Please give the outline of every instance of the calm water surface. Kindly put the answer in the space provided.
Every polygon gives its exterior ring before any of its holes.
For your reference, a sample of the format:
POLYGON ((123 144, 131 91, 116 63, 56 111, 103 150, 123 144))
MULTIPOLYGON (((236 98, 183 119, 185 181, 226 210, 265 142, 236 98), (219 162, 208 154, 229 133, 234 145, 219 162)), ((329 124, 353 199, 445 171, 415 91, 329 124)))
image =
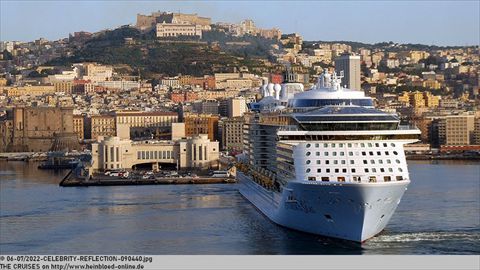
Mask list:
POLYGON ((189 185, 62 188, 57 184, 66 172, 38 171, 35 163, 11 162, 0 162, 0 253, 5 254, 217 254, 480 254, 480 162, 450 162, 410 161, 410 170, 413 181, 389 224, 384 232, 362 245, 340 240, 330 239, 285 229, 272 223, 239 194, 234 184, 216 185, 189 185))

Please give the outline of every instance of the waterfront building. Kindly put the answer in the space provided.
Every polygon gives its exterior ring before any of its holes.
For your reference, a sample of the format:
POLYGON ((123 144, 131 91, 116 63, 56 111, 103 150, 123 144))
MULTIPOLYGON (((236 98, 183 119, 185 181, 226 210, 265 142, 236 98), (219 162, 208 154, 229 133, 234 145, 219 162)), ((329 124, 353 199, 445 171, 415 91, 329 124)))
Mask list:
POLYGON ((144 164, 151 164, 153 170, 158 170, 163 165, 168 165, 173 166, 179 169, 193 168, 198 169, 213 169, 218 168, 219 150, 219 143, 210 141, 206 134, 201 135, 175 141, 141 141, 135 142, 117 137, 112 137, 100 138, 98 142, 92 144, 92 170, 99 171, 110 169, 132 169, 135 165, 144 164))
POLYGON ((445 117, 445 141, 446 145, 470 145, 473 141, 473 134, 475 126, 474 119, 474 115, 469 115, 466 114, 462 115, 450 115, 445 117))
POLYGON ((354 55, 345 54, 335 59, 335 69, 338 75, 343 71, 342 86, 345 86, 350 89, 357 90, 361 90, 361 83, 360 56, 354 55))
POLYGON ((77 135, 74 133, 73 122, 73 108, 61 107, 18 107, 11 110, 7 111, 7 118, 1 121, 1 132, 0 136, 2 139, 0 147, 0 152, 46 152, 52 150, 78 150, 79 148, 77 135))

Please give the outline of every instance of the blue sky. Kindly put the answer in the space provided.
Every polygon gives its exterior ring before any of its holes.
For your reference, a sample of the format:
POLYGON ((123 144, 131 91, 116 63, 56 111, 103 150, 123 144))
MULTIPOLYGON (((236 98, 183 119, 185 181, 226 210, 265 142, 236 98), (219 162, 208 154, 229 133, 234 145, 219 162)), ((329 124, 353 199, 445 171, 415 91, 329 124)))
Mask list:
POLYGON ((238 22, 246 18, 253 19, 257 26, 265 28, 278 27, 285 33, 297 32, 304 36, 304 40, 345 40, 371 43, 385 41, 391 41, 403 43, 417 43, 441 45, 478 45, 480 41, 480 1, 334 1, 124 1, 10 1, 0 0, 0 41, 11 40, 29 41, 42 37, 52 40, 67 37, 69 33, 82 30, 92 32, 127 24, 135 23, 137 13, 148 14, 156 10, 192 13, 211 17, 214 22, 238 22))

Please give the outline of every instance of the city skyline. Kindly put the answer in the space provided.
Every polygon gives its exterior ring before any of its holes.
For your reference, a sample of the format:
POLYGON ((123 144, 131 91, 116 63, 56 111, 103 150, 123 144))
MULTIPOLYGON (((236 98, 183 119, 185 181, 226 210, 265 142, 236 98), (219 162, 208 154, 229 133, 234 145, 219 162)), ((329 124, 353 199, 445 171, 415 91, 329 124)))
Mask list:
POLYGON ((1 13, 0 40, 31 41, 42 37, 51 40, 61 39, 76 31, 86 31, 93 32, 135 23, 137 13, 148 14, 156 10, 190 13, 211 17, 213 22, 239 22, 244 19, 253 19, 257 26, 266 28, 277 27, 284 33, 298 32, 307 40, 339 40, 372 43, 387 41, 402 43, 418 43, 430 45, 453 46, 478 45, 480 38, 479 30, 480 18, 479 11, 480 1, 458 1, 454 2, 440 1, 406 2, 372 1, 346 2, 316 1, 289 2, 283 1, 272 1, 254 2, 246 1, 224 2, 213 1, 199 2, 143 1, 139 2, 125 1, 94 1, 78 2, 40 1, 36 2, 26 1, 0 1, 1 13), (24 18, 37 18, 40 13, 42 18, 33 24, 25 23, 24 18), (356 11, 349 14, 345 13, 346 8, 356 11), (403 20, 403 14, 408 14, 407 21, 403 20), (293 16, 293 20, 284 20, 288 16, 293 16), (316 13, 320 13, 322 20, 316 13), (428 20, 424 19, 428 13, 428 20))

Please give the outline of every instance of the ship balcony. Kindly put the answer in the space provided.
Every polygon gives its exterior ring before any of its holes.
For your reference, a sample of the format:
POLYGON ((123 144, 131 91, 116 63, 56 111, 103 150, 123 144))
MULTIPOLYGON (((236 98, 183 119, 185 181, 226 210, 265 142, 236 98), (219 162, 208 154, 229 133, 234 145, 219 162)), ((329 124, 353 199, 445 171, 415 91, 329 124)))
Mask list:
POLYGON ((306 181, 315 182, 324 182, 343 183, 347 182, 348 183, 386 183, 390 182, 409 181, 409 179, 401 175, 394 176, 388 175, 390 176, 375 176, 357 175, 352 176, 308 176, 306 181))

